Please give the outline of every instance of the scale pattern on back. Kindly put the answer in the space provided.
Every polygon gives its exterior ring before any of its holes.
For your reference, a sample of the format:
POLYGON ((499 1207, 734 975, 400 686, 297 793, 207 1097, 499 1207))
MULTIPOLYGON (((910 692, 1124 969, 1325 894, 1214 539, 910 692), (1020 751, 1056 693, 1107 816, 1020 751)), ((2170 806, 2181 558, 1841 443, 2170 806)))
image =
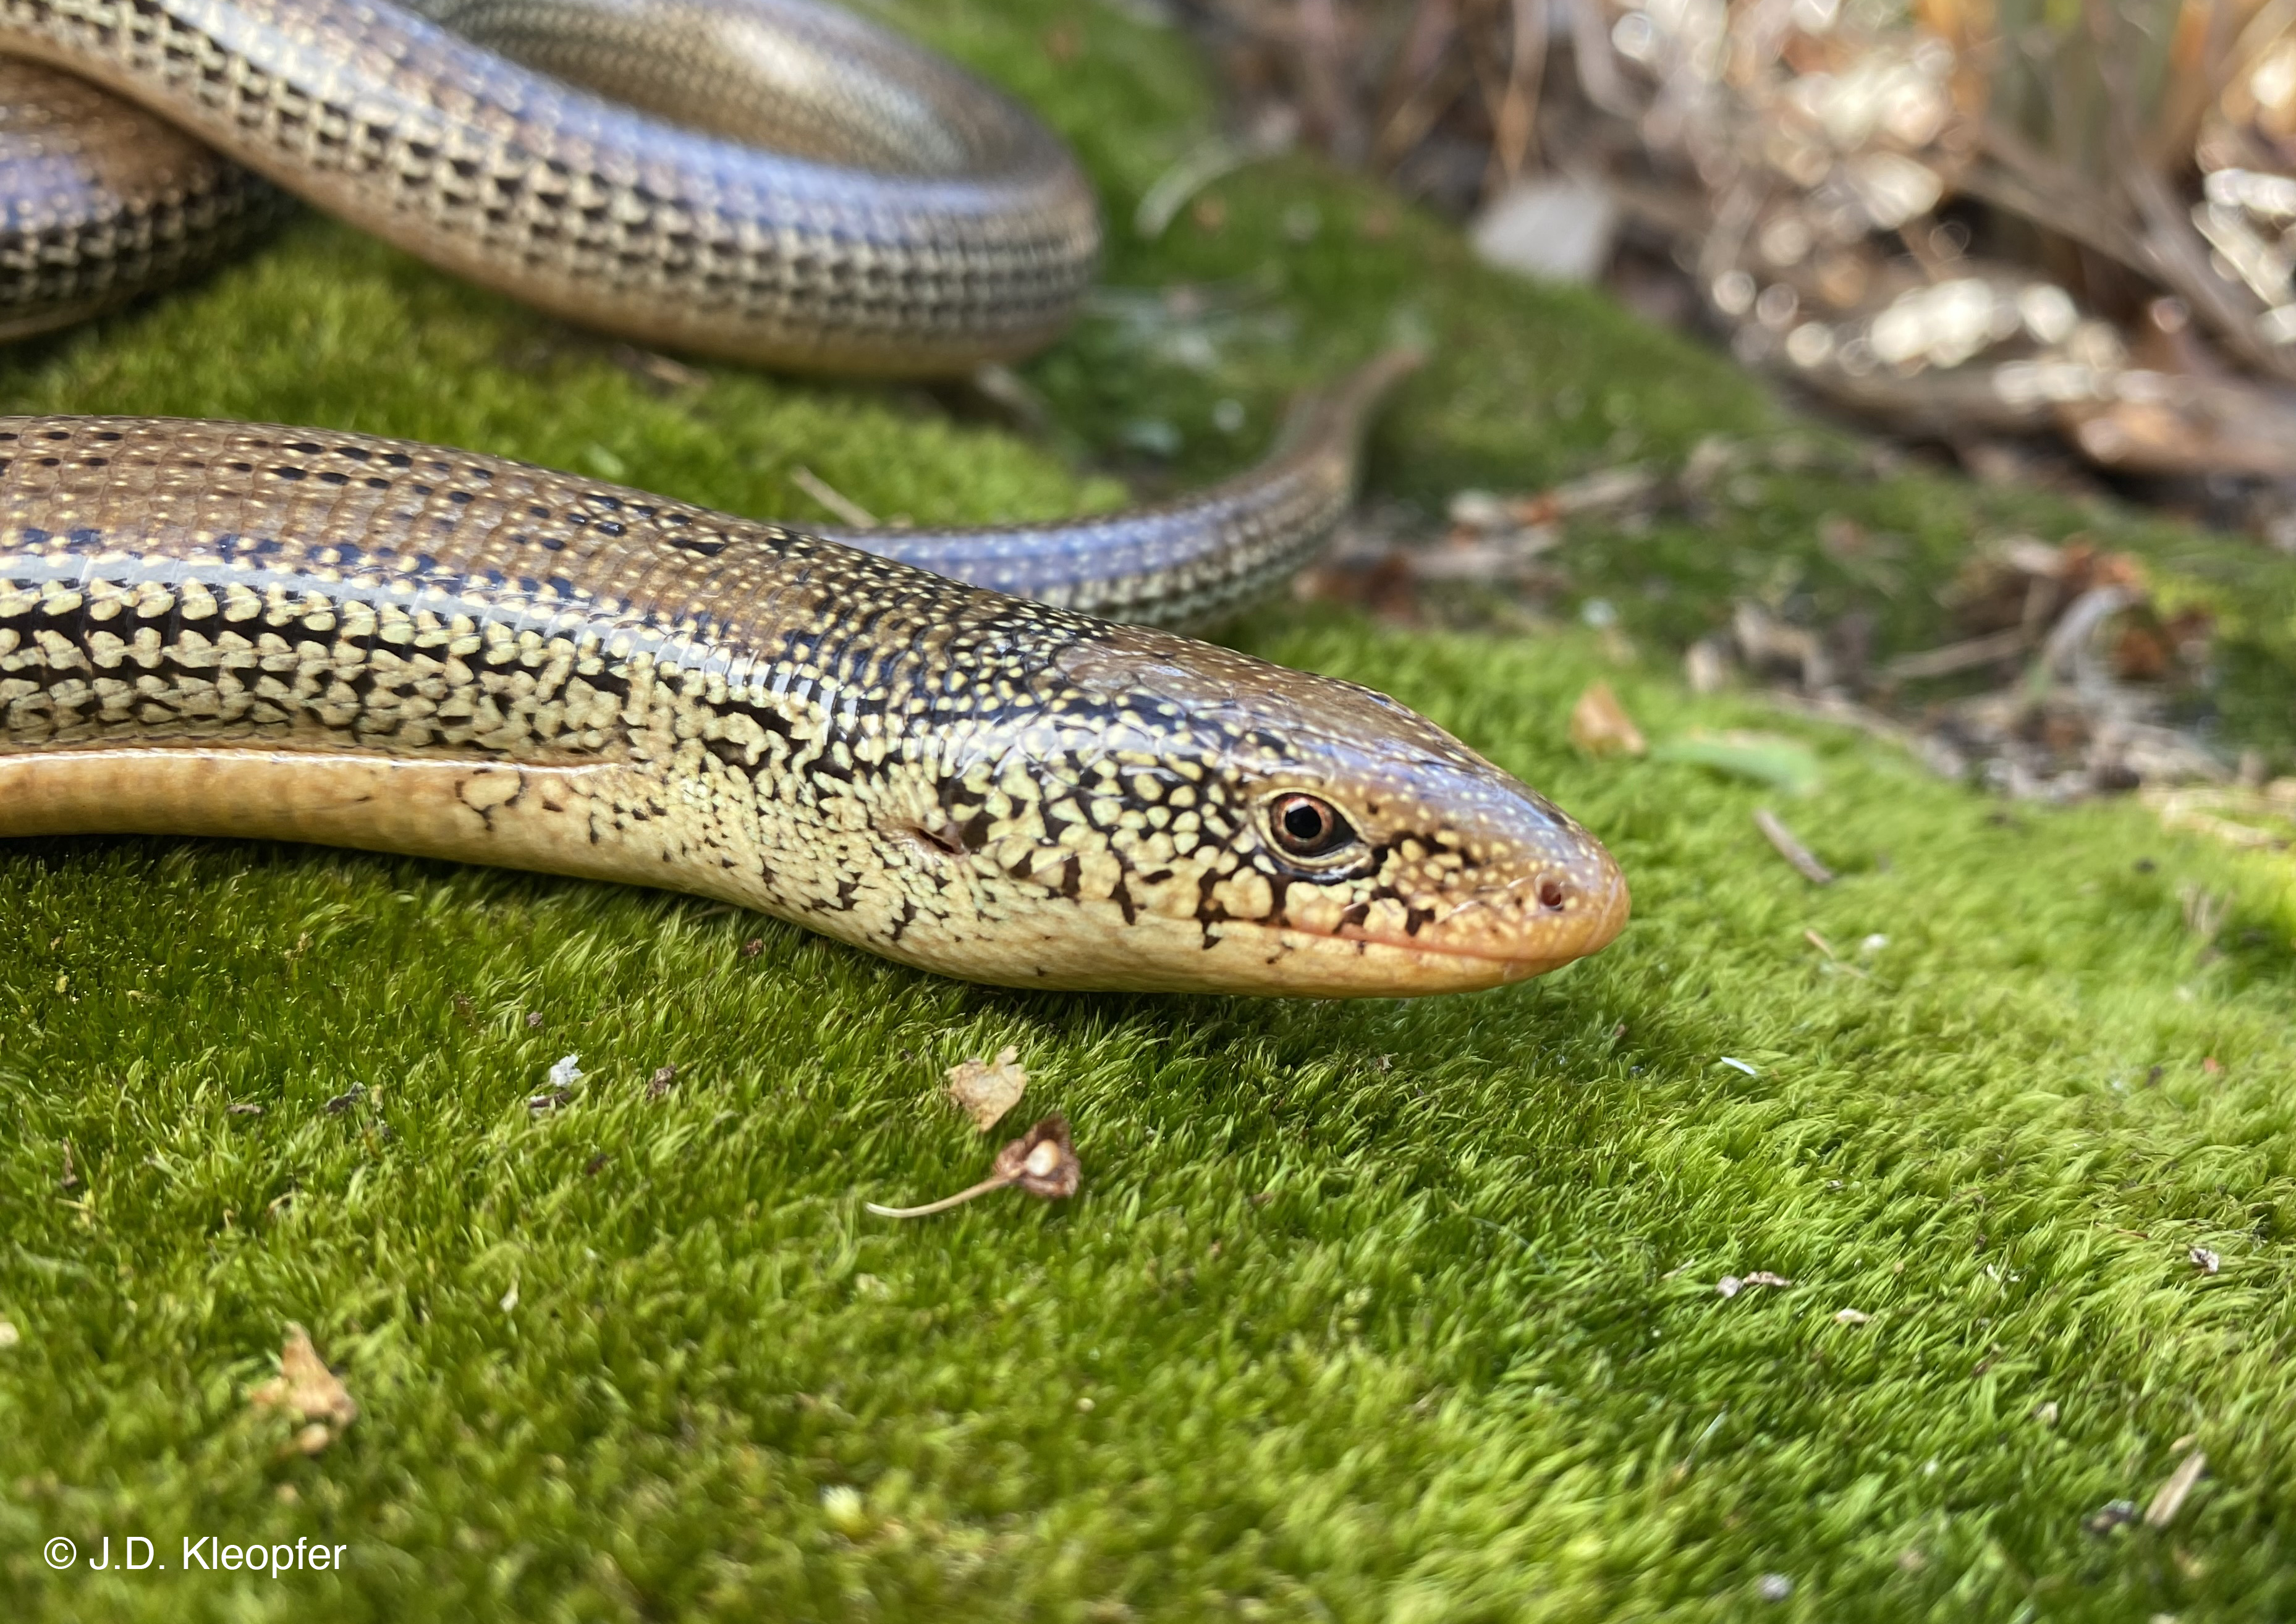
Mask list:
POLYGON ((1377 694, 1176 636, 974 588, 829 542, 615 487, 481 455, 331 431, 144 419, 0 419, 0 833, 110 829, 308 838, 668 886, 758 907, 889 956, 976 979, 1049 986, 1392 992, 1399 956, 1427 985, 1488 985, 1558 962, 1624 919, 1615 867, 1583 829, 1436 727, 1377 694), (1299 791, 1340 798, 1359 837, 1334 854, 1287 861, 1271 843, 1270 804, 1299 791))
POLYGON ((0 52, 59 65, 137 103, 301 197, 445 267, 573 320, 657 344, 806 369, 913 374, 955 373, 1039 349, 1066 324, 1095 267, 1099 228, 1089 188, 1063 147, 1022 111, 954 68, 857 19, 793 0, 430 0, 447 26, 383 0, 0 0, 0 52), (554 72, 522 65, 502 51, 526 51, 554 72), (757 138, 785 139, 799 154, 761 149, 757 138))

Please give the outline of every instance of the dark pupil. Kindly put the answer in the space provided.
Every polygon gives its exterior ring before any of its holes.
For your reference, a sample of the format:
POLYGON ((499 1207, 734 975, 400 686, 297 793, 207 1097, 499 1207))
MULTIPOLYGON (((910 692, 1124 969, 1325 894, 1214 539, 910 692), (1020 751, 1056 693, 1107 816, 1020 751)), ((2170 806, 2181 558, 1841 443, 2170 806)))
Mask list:
POLYGON ((1312 845, 1325 835, 1328 824, 1325 813, 1312 802, 1299 800, 1288 807, 1282 816, 1284 832, 1294 841, 1302 846, 1312 845))

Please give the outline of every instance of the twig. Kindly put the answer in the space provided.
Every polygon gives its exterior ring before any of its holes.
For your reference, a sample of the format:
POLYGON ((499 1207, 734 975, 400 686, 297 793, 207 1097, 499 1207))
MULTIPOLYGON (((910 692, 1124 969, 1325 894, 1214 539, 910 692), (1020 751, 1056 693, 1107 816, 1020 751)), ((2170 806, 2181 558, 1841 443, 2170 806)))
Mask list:
POLYGON ((1541 80, 1545 67, 1548 29, 1548 0, 1512 0, 1508 70, 1500 101, 1493 114, 1492 159, 1495 170, 1493 193, 1512 185, 1526 161, 1536 156, 1536 122, 1541 80))
POLYGON ((875 529, 879 522, 868 511, 850 500, 800 463, 791 471, 790 479, 792 483, 845 523, 858 529, 875 529))
POLYGON ((2030 638, 2022 627, 2013 628, 1892 659, 1882 667, 1879 674, 1884 680, 1909 680, 1939 677, 1990 664, 2023 653, 2030 647, 2030 638))
POLYGON ((1453 87, 1443 84, 1444 73, 1457 29, 1457 19, 1449 0, 1419 0, 1388 80, 1373 147, 1373 162, 1382 172, 1388 171, 1419 142, 1443 111, 1443 102, 1453 87))
POLYGON ((2136 602, 2134 595, 2120 586, 2092 586, 2076 598, 2051 631, 2033 668, 2036 682, 2045 682, 2049 675, 2072 671, 2076 660, 2095 630, 2104 620, 2136 602))
POLYGON ((1757 808, 1752 815, 1756 825, 1777 851, 1794 869, 1813 884, 1823 886, 1832 883, 1836 876, 1803 845, 1775 814, 1766 808, 1757 808))
POLYGON ((1191 149, 1154 180, 1144 193, 1134 214, 1134 230, 1140 238, 1150 241, 1160 238, 1177 216, 1201 189, 1238 168, 1287 150, 1296 134, 1296 126, 1287 123, 1257 133, 1252 140, 1241 144, 1216 135, 1191 149))
POLYGON ((877 1216, 897 1218, 908 1218, 932 1215, 949 1210, 989 1192, 1005 1187, 1014 1181, 1002 1175, 993 1175, 972 1186, 935 1202, 909 1208, 893 1208, 873 1202, 865 1203, 866 1210, 877 1216))
POLYGON ((1579 83, 1589 102, 1601 110, 1620 119, 1636 119, 1642 110, 1629 92, 1612 50, 1605 7, 1578 2, 1568 10, 1573 35, 1573 56, 1579 83))

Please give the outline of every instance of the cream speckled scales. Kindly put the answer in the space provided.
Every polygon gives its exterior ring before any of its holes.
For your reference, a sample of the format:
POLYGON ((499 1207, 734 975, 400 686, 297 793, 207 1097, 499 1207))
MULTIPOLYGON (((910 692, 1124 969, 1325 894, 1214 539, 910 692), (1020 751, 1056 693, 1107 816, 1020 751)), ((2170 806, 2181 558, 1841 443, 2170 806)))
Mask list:
POLYGON ((322 841, 690 889, 782 915, 911 964, 1012 984, 1349 994, 1487 985, 1537 972, 1608 940, 1624 917, 1625 890, 1603 849, 1549 804, 1389 700, 1179 638, 1007 597, 787 531, 507 462, 357 436, 160 420, 0 419, 0 832, 169 831, 322 841), (1332 829, 1286 841, 1298 802, 1336 809, 1332 829))
MULTIPOLYGON (((119 94, 308 201, 443 267, 574 320, 657 344, 811 370, 947 373, 1039 349, 1063 327, 1090 277, 1099 241, 1091 193, 1067 152, 1020 109, 938 59, 834 10, 782 0, 431 1, 427 9, 342 0, 6 0, 0 4, 0 52, 58 66, 119 94), (586 74, 609 86, 619 102, 580 88, 586 74)), ((106 209, 94 186, 53 187, 53 233, 106 209)), ((20 328, 37 291, 18 289, 20 328)), ((91 263, 103 257, 84 236, 76 250, 91 263)))
MULTIPOLYGON (((1054 525, 820 538, 482 455, 323 431, 139 419, 0 420, 0 834, 96 831, 240 834, 317 841, 676 887, 763 909, 913 964, 1015 985, 1349 995, 1488 987, 1599 948, 1624 923, 1626 889, 1600 844, 1538 796, 1390 700, 1077 609, 1159 620, 1214 615, 1278 578, 1312 548, 1347 502, 1364 419, 1410 358, 1387 357, 1306 406, 1274 455, 1241 478, 1168 506, 1054 525)), ((427 257, 570 316, 650 340, 785 364, 931 373, 1033 348, 1066 319, 1097 244, 1091 201, 1067 155, 1018 110, 932 59, 842 15, 779 0, 620 0, 439 6, 457 33, 396 6, 321 0, 0 0, 0 47, 70 64, 288 186, 427 257), (619 107, 566 81, 611 84, 619 107)), ((195 217, 252 222, 265 195, 168 146, 176 178, 124 201, 83 148, 34 119, 34 160, 65 161, 95 225, 64 226, 10 193, 15 325, 119 296, 134 265, 196 261, 195 217)))

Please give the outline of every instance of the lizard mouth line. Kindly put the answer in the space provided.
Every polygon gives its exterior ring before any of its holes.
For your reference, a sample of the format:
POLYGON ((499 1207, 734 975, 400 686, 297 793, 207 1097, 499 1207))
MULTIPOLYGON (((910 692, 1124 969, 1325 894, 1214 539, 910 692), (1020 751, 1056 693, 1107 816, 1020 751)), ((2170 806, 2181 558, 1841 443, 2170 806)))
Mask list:
POLYGON ((1514 954, 1426 942, 1407 938, 1373 934, 1358 931, 1321 931, 1294 924, 1262 925, 1258 928, 1286 931, 1332 941, 1369 944, 1396 950, 1467 960, 1537 973, 1570 963, 1594 950, 1592 947, 1571 951, 1514 954))

